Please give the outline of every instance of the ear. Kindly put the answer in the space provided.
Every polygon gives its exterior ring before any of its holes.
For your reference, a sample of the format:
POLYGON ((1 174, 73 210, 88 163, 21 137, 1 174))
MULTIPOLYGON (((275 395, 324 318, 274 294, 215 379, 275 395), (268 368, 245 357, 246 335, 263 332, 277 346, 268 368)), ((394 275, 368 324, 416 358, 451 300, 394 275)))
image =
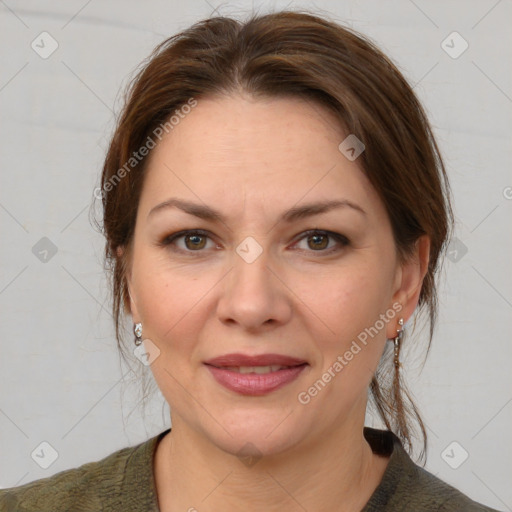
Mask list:
MULTIPOLYGON (((402 308, 397 314, 397 318, 403 318, 405 323, 412 315, 417 306, 424 279, 428 269, 430 250, 430 239, 427 235, 423 235, 416 241, 413 253, 407 257, 407 260, 398 265, 395 283, 395 291, 393 297, 393 304, 397 303, 401 304, 402 308)), ((390 339, 396 336, 396 331, 398 327, 394 322, 389 322, 387 329, 387 337, 390 339)))
MULTIPOLYGON (((139 316, 135 300, 134 299, 134 295, 132 286, 132 282, 131 269, 130 265, 126 265, 126 282, 129 298, 129 312, 131 315, 134 323, 138 322, 139 316)), ((116 254, 118 258, 122 257, 126 249, 122 246, 118 246, 116 250, 116 254)))

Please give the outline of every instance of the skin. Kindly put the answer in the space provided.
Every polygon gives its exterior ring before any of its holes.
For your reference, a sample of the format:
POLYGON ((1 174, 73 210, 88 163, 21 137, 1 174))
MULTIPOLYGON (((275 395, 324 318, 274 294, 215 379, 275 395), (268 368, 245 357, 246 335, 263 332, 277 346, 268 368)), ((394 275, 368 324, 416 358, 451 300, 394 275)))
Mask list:
POLYGON ((153 465, 160 510, 237 511, 251 503, 251 510, 360 511, 381 480, 389 459, 373 454, 363 435, 368 386, 388 339, 395 337, 400 316, 406 322, 416 307, 428 261, 429 238, 420 238, 412 257, 405 262, 399 260, 386 210, 356 161, 349 161, 337 148, 346 136, 331 113, 318 105, 296 98, 258 99, 242 94, 198 100, 198 104, 152 151, 139 205, 127 279, 133 320, 143 323, 143 339, 150 339, 161 352, 151 366, 156 381, 172 410, 172 431, 159 444, 153 465), (309 365, 295 381, 267 395, 252 398, 229 391, 216 382, 202 362, 213 357, 232 352, 251 354, 277 353, 305 359, 309 365), (308 389, 350 346, 353 340, 397 302, 403 309, 305 406, 298 401, 297 394, 308 389), (288 208, 327 199, 345 199, 361 207, 365 213, 347 206, 288 223, 279 219, 288 208), (175 208, 163 208, 149 216, 153 207, 173 197, 211 206, 227 217, 224 223, 200 219, 175 208), (250 264, 236 253, 236 247, 249 236, 255 238, 263 253, 250 264), (158 244, 169 235, 185 229, 204 229, 209 237, 180 238, 167 247, 158 244), (331 231, 349 238, 348 246, 328 237, 309 238, 304 232, 311 229, 331 231), (245 446, 246 453, 259 457, 253 466, 245 466, 236 454, 245 446))

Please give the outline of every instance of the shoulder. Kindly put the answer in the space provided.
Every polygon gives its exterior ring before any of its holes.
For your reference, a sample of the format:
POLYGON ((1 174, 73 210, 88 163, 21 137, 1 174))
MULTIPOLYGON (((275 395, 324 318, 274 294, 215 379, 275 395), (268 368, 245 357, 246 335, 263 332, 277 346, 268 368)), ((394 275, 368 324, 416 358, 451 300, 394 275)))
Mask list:
POLYGON ((391 432, 365 428, 365 436, 375 452, 385 453, 386 449, 390 455, 389 462, 381 482, 362 512, 381 512, 385 511, 402 512, 408 512, 412 510, 416 512, 498 512, 496 510, 474 501, 466 495, 413 462, 396 435, 391 432))
POLYGON ((127 458, 132 450, 124 449, 112 454, 100 461, 88 463, 76 468, 60 472, 50 477, 31 482, 22 486, 0 491, 0 511, 4 512, 11 511, 53 510, 57 511, 72 510, 78 505, 80 510, 102 510, 102 496, 116 490, 119 484, 118 480, 123 473, 127 458))
POLYGON ((416 467, 410 471, 410 478, 407 484, 410 492, 410 496, 408 500, 409 506, 418 507, 414 510, 419 510, 445 512, 499 512, 475 501, 460 491, 427 471, 423 468, 411 462, 416 467))
POLYGON ((126 448, 113 453, 102 460, 85 464, 79 467, 60 472, 50 477, 42 479, 17 487, 0 491, 0 512, 15 511, 23 512, 52 510, 53 511, 78 510, 82 511, 103 510, 103 502, 117 492, 121 486, 123 474, 128 460, 135 448, 126 448))
POLYGON ((60 512, 72 510, 78 512, 123 510, 127 511, 142 506, 149 510, 148 504, 154 503, 154 494, 152 468, 152 457, 157 441, 164 434, 162 434, 136 446, 121 449, 98 461, 85 464, 79 467, 63 471, 52 476, 9 489, 0 490, 0 512, 41 512, 45 511, 60 512))

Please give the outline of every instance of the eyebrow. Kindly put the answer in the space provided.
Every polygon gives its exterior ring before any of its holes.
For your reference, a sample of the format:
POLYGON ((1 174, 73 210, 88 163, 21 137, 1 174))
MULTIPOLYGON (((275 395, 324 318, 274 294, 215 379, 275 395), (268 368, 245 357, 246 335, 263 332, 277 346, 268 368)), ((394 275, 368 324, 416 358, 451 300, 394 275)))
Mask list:
MULTIPOLYGON (((312 216, 324 213, 336 208, 348 207, 366 216, 365 210, 358 205, 346 199, 340 200, 329 200, 305 204, 301 206, 293 207, 283 213, 281 217, 282 221, 289 223, 312 216)), ((171 208, 177 208, 189 214, 205 220, 226 224, 226 219, 223 214, 211 207, 176 198, 171 198, 152 208, 148 214, 148 218, 161 211, 171 208)))

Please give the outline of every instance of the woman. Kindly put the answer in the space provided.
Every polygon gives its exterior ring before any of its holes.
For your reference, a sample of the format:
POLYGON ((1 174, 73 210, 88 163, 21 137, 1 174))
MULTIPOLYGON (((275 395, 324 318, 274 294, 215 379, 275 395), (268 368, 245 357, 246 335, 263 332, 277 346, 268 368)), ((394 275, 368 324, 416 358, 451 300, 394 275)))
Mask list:
POLYGON ((136 447, 120 450, 105 459, 0 493, 1 510, 159 510, 163 512, 235 510, 382 511, 490 511, 416 465, 409 456, 416 429, 427 443, 424 426, 402 383, 400 349, 404 339, 404 326, 415 313, 427 312, 432 336, 436 313, 436 275, 452 222, 447 175, 423 110, 400 72, 379 50, 361 36, 324 19, 307 14, 282 12, 255 17, 244 23, 227 18, 208 19, 159 45, 133 82, 105 160, 101 186, 107 261, 111 264, 117 339, 122 348, 122 315, 129 314, 134 324, 134 354, 149 366, 172 411, 172 428, 136 447), (387 430, 364 427, 368 393, 387 430))

